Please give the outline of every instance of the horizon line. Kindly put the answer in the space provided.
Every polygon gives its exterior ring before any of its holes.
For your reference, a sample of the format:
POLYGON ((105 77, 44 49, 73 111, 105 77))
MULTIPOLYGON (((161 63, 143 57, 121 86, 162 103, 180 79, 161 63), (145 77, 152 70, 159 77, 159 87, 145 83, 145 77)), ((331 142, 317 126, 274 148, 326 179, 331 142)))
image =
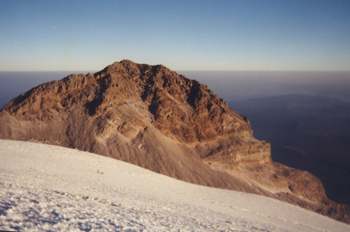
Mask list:
MULTIPOLYGON (((181 70, 169 69, 176 72, 350 72, 350 70, 181 70)), ((102 69, 94 71, 90 70, 29 70, 31 71, 25 70, 0 70, 0 74, 2 72, 49 72, 73 72, 94 73, 103 70, 103 67, 102 69)))

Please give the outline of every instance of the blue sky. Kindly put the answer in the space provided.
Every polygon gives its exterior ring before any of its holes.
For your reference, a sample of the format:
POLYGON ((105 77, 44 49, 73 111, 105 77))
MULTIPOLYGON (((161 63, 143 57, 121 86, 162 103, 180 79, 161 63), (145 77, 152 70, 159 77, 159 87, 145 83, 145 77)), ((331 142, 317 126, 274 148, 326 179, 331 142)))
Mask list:
POLYGON ((325 0, 272 0, 188 1, 145 1, 106 1, 45 1, 24 1, 0 0, 0 71, 96 71, 115 61, 129 59, 139 63, 162 64, 174 70, 287 70, 350 71, 350 1, 325 0))

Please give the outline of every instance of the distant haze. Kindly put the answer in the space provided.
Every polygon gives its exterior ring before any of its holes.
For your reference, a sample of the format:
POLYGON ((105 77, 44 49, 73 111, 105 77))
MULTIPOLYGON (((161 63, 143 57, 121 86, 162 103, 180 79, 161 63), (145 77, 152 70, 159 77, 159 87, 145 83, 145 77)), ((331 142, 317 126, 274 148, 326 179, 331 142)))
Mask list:
POLYGON ((260 72, 256 71, 212 72, 198 72, 184 71, 183 74, 189 78, 196 79, 202 83, 205 84, 216 94, 227 101, 232 101, 241 100, 271 96, 287 95, 292 94, 300 94, 319 95, 331 97, 346 101, 350 101, 350 72, 322 72, 266 71, 260 72))
MULTIPOLYGON (((265 71, 261 72, 255 71, 177 71, 182 74, 191 79, 195 79, 206 85, 217 95, 227 101, 232 101, 274 96, 293 94, 300 94, 319 95, 331 97, 350 102, 350 72, 317 72, 275 71, 265 71)), ((81 73, 85 74, 89 71, 83 72, 76 72, 0 72, 0 107, 2 107, 13 98, 26 91, 42 83, 54 80, 58 80, 72 73, 81 73)))

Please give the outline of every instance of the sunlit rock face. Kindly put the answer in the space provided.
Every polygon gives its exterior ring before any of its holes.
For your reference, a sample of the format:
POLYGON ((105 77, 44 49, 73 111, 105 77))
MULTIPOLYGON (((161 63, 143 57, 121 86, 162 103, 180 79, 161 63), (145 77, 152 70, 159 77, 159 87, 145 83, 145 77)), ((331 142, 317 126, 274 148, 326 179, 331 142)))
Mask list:
POLYGON ((255 193, 287 201, 329 215, 329 208, 339 207, 331 216, 340 220, 348 220, 348 216, 340 206, 327 199, 321 182, 310 174, 272 162, 270 143, 255 139, 248 119, 228 108, 227 104, 204 85, 195 80, 191 80, 161 65, 152 66, 124 60, 116 62, 97 73, 84 75, 69 75, 61 80, 45 83, 22 94, 8 103, 0 112, 0 138, 7 139, 35 141, 79 149, 118 159, 182 180, 197 184, 255 193))
MULTIPOLYGON (((119 136, 129 139, 135 139, 144 134, 147 129, 156 130, 174 142, 192 147, 201 146, 210 147, 219 140, 226 140, 231 141, 231 145, 226 145, 224 155, 229 155, 234 162, 270 160, 269 145, 253 138, 251 128, 247 118, 229 109, 226 102, 215 95, 205 86, 194 80, 189 79, 170 70, 162 65, 152 66, 141 64, 137 64, 127 60, 114 63, 96 74, 78 75, 71 75, 59 81, 49 82, 32 89, 16 98, 6 105, 3 110, 33 128, 13 131, 2 131, 3 136, 15 139, 33 139, 51 143, 56 142, 79 148, 82 137, 88 136, 96 143, 109 142, 119 136), (83 131, 88 133, 83 136, 83 131)), ((209 156, 210 154, 200 154, 200 156, 209 156)))

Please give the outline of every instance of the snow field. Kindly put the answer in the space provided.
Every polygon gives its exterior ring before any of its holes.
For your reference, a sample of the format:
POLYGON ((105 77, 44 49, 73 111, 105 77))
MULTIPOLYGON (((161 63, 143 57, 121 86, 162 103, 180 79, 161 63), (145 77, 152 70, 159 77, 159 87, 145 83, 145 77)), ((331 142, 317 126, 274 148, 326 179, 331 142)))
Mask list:
POLYGON ((243 193, 194 185, 163 176, 124 162, 77 150, 41 144, 4 140, 0 140, 0 230, 11 229, 22 231, 201 231, 350 231, 350 226, 288 204, 264 197, 243 193))

